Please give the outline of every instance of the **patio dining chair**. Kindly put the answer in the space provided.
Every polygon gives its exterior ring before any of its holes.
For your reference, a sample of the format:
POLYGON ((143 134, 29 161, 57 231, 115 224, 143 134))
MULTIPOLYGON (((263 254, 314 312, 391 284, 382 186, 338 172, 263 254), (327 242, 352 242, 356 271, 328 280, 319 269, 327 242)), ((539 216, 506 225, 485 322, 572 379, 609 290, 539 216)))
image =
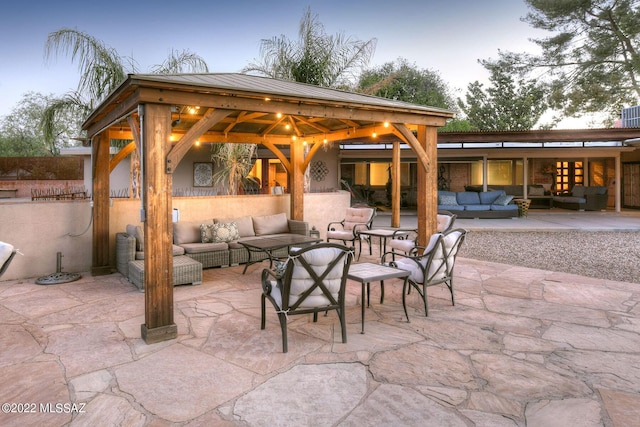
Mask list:
POLYGON ((264 269, 262 273, 261 318, 261 329, 265 330, 266 312, 266 299, 270 301, 275 309, 281 326, 283 353, 288 352, 287 327, 288 316, 294 315, 313 313, 313 321, 317 322, 318 313, 336 309, 341 324, 342 342, 347 343, 345 311, 345 290, 348 272, 353 256, 353 249, 346 246, 334 243, 321 243, 303 248, 291 250, 281 275, 269 269, 264 269))
POLYGON ((350 241, 355 251, 355 242, 358 242, 358 259, 362 249, 362 239, 366 240, 369 244, 369 253, 371 256, 371 244, 369 236, 360 236, 359 231, 371 229, 376 210, 370 207, 351 207, 346 210, 344 220, 337 222, 330 222, 327 227, 327 242, 333 241, 339 241, 346 245, 350 241))
MULTIPOLYGON (((392 259, 395 259, 395 253, 401 253, 405 255, 415 255, 417 234, 417 229, 405 230, 399 228, 387 242, 387 247, 391 248, 392 255, 392 259), (408 230, 409 234, 405 236, 405 234, 408 230)), ((452 229, 457 216, 457 215, 449 211, 442 210, 438 212, 437 216, 436 233, 444 233, 452 229)))
POLYGON ((14 257, 18 250, 14 248, 10 243, 0 242, 0 277, 2 276, 9 266, 14 257))
MULTIPOLYGON (((417 248, 418 254, 412 255, 395 254, 400 259, 388 261, 383 257, 382 262, 388 265, 406 270, 411 272, 403 290, 403 303, 406 313, 406 296, 412 288, 416 289, 423 301, 426 317, 428 314, 427 287, 445 284, 451 294, 452 305, 455 305, 453 283, 455 259, 468 231, 458 228, 432 235, 426 248, 417 248)), ((384 255, 389 256, 390 252, 384 255)))

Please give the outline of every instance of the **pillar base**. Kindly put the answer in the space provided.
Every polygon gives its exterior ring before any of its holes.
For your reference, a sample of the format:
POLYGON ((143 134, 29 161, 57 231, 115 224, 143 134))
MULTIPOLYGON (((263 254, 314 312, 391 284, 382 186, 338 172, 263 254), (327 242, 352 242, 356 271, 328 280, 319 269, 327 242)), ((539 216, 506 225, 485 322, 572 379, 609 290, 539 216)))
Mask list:
POLYGON ((146 324, 141 324, 141 337, 147 344, 151 344, 169 340, 177 338, 177 325, 175 324, 168 325, 150 329, 146 328, 146 324))
POLYGON ((95 267, 94 265, 91 269, 91 275, 94 276, 98 276, 107 275, 112 273, 112 271, 111 267, 107 265, 108 266, 101 266, 95 267))

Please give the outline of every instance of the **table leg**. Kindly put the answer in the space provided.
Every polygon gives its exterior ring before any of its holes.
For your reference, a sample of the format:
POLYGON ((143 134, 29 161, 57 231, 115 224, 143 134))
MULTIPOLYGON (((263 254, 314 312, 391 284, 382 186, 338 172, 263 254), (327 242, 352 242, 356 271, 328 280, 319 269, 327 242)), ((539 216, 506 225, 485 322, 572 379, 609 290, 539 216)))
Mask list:
MULTIPOLYGON (((362 282, 361 287, 361 291, 362 295, 361 300, 362 298, 361 305, 361 328, 362 326, 361 334, 364 334, 365 313, 365 301, 364 303, 365 295, 365 282, 362 282)), ((370 285, 366 282, 366 286, 370 285)))
POLYGON ((410 323, 406 303, 407 286, 408 282, 408 277, 407 275, 404 279, 402 294, 402 299, 404 311, 407 318, 407 322, 410 323))

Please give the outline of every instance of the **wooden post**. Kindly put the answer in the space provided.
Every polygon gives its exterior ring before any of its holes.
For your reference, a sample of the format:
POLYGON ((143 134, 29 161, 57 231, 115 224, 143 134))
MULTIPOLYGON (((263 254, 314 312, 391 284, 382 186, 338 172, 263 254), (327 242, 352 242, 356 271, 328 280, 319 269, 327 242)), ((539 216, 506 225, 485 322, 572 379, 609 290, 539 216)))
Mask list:
POLYGON ((392 162, 392 210, 391 227, 400 227, 401 194, 401 160, 400 145, 399 141, 393 141, 392 162))
POLYGON ((304 172, 303 167, 305 163, 304 160, 304 145, 302 139, 298 138, 290 143, 290 158, 291 172, 289 177, 290 189, 290 218, 296 220, 304 220, 304 172))
POLYGON ((173 316, 173 268, 172 245, 172 175, 166 171, 165 165, 171 146, 170 140, 171 128, 171 107, 167 105, 147 104, 141 106, 143 165, 142 178, 142 189, 145 250, 144 268, 145 272, 144 284, 145 294, 145 324, 140 325, 142 338, 149 344, 172 339, 177 337, 177 328, 173 316))
POLYGON ((418 125, 417 139, 421 147, 423 147, 429 160, 429 164, 419 164, 417 172, 417 209, 418 237, 417 241, 419 245, 427 245, 431 235, 436 232, 437 216, 437 127, 418 125))
POLYGON ((91 274, 94 276, 99 275, 105 275, 111 273, 109 247, 109 202, 110 196, 109 175, 110 149, 109 138, 103 133, 95 135, 92 141, 93 159, 93 241, 92 264, 91 274))

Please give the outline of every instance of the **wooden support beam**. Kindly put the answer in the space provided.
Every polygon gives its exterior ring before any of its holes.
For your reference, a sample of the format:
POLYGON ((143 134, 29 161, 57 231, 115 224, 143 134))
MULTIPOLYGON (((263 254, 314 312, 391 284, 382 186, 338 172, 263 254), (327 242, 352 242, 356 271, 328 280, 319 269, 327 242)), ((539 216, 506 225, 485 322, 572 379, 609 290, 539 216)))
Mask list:
POLYGON ((95 276, 109 274, 111 273, 110 263, 109 240, 109 208, 110 202, 109 171, 110 144, 107 136, 104 132, 94 136, 92 140, 93 160, 93 239, 92 265, 91 274, 95 276))
MULTIPOLYGON (((232 113, 230 110, 217 110, 209 109, 198 122, 193 125, 173 147, 169 152, 166 158, 166 172, 172 174, 180 161, 196 141, 199 138, 215 124, 232 113)), ((171 133, 171 128, 169 128, 169 132, 167 136, 167 141, 169 141, 169 137, 171 133)))
MULTIPOLYGON (((437 214, 437 168, 422 164, 423 167, 417 168, 417 202, 418 244, 423 246, 428 244, 431 235, 436 232, 437 214)), ((435 159, 437 156, 437 128, 433 127, 419 126, 416 140, 424 152, 426 157, 435 159)), ((419 156, 418 158, 419 162, 423 161, 419 156)))
POLYGON ((401 158, 400 145, 399 141, 393 141, 392 158, 392 210, 391 227, 400 227, 401 190, 401 158))
POLYGON ((165 163, 171 146, 169 139, 171 132, 171 105, 148 104, 143 106, 144 111, 142 119, 143 127, 143 189, 145 257, 144 262, 145 276, 144 280, 145 296, 145 323, 141 325, 141 336, 147 344, 177 338, 177 327, 174 322, 173 313, 173 297, 172 214, 172 174, 165 172, 165 163))
POLYGON ((290 203, 291 219, 298 220, 304 220, 304 173, 305 169, 303 167, 305 163, 304 158, 304 146, 303 142, 299 137, 294 141, 292 141, 290 148, 290 154, 291 172, 289 173, 290 203))

